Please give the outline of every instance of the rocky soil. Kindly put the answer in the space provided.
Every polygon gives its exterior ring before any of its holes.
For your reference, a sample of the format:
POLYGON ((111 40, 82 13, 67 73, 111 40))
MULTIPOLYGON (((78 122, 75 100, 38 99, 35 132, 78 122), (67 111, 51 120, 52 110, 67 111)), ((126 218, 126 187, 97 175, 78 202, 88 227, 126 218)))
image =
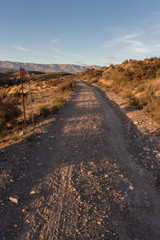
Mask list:
POLYGON ((160 180, 159 173, 160 165, 158 128, 152 131, 141 126, 148 126, 147 121, 143 123, 142 117, 134 111, 118 105, 120 99, 114 94, 107 95, 98 88, 82 81, 77 81, 75 94, 70 102, 55 116, 56 120, 46 126, 46 130, 35 137, 34 141, 29 143, 23 142, 1 149, 0 156, 1 175, 0 180, 1 187, 0 192, 1 197, 0 204, 0 239, 6 240, 15 239, 25 240, 30 239, 86 239, 155 240, 160 239, 160 180), (129 112, 133 114, 131 119, 129 112))

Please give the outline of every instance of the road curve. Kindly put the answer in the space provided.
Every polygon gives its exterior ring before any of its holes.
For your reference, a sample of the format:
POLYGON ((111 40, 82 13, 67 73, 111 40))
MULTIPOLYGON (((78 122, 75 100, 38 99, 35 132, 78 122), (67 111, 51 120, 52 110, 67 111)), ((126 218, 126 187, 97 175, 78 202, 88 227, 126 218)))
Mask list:
POLYGON ((19 196, 19 204, 16 206, 12 203, 6 201, 6 209, 2 212, 4 217, 1 222, 1 239, 39 239, 43 240, 76 239, 112 239, 128 240, 132 239, 139 240, 155 240, 160 239, 160 210, 159 205, 160 199, 159 195, 154 188, 151 174, 144 169, 141 165, 137 163, 141 155, 143 145, 142 141, 143 137, 127 118, 122 114, 116 105, 109 101, 103 92, 95 87, 83 81, 77 81, 75 93, 71 101, 57 114, 55 123, 49 125, 47 131, 39 135, 31 145, 26 146, 26 142, 7 148, 5 155, 12 166, 9 174, 13 176, 14 182, 8 184, 4 194, 6 200, 10 195, 19 196), (132 136, 137 134, 140 136, 136 139, 132 136), (16 165, 17 161, 21 163, 16 165))

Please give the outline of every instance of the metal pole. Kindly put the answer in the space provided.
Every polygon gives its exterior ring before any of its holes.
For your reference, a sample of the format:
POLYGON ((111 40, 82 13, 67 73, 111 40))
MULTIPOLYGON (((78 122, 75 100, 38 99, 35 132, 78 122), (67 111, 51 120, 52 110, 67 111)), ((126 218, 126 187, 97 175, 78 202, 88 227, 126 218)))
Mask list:
POLYGON ((32 98, 30 88, 30 84, 29 73, 28 76, 28 81, 29 91, 30 101, 31 107, 32 121, 34 127, 34 120, 33 111, 32 102, 32 98))
POLYGON ((23 84, 22 77, 21 79, 22 93, 22 101, 23 109, 24 123, 24 128, 26 132, 26 122, 25 109, 24 97, 23 84))

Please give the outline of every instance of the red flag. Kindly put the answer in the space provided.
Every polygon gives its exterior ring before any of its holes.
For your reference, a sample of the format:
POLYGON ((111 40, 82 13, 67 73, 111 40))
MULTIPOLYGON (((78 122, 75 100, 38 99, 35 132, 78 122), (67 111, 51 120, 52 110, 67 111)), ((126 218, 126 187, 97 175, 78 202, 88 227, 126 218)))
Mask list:
POLYGON ((20 77, 21 79, 25 78, 25 69, 20 67, 19 71, 20 73, 20 77))

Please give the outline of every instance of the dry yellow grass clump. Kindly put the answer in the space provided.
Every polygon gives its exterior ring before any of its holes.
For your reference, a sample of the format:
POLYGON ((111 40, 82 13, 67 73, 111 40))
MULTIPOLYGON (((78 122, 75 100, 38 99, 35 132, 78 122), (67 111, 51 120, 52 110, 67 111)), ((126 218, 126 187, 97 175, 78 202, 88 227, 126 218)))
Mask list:
MULTIPOLYGON (((72 94, 75 84, 73 80, 73 76, 71 74, 59 73, 31 73, 30 76, 31 76, 30 85, 31 98, 30 99, 28 81, 26 78, 23 82, 25 107, 25 111, 27 127, 28 133, 32 128, 32 119, 31 104, 30 100, 32 99, 32 106, 35 126, 42 125, 42 122, 45 121, 46 117, 50 118, 49 117, 58 110, 64 106, 65 101, 69 99, 72 94)), ((4 74, 0 73, 0 134, 2 137, 0 141, 1 147, 5 143, 11 140, 16 141, 24 136, 18 133, 23 130, 23 118, 22 95, 21 85, 19 79, 17 79, 18 73, 5 73, 6 78, 2 79, 4 74), (7 76, 9 80, 7 82, 7 76), (9 79, 12 78, 12 81, 9 79)))
POLYGON ((84 72, 79 74, 79 77, 83 79, 88 80, 104 87, 109 91, 113 91, 117 93, 123 97, 128 101, 128 105, 133 106, 144 111, 149 114, 150 117, 157 122, 160 123, 160 58, 154 58, 146 59, 143 61, 132 60, 132 59, 124 61, 122 64, 114 65, 110 65, 110 67, 104 67, 99 70, 93 69, 88 69, 84 72))

